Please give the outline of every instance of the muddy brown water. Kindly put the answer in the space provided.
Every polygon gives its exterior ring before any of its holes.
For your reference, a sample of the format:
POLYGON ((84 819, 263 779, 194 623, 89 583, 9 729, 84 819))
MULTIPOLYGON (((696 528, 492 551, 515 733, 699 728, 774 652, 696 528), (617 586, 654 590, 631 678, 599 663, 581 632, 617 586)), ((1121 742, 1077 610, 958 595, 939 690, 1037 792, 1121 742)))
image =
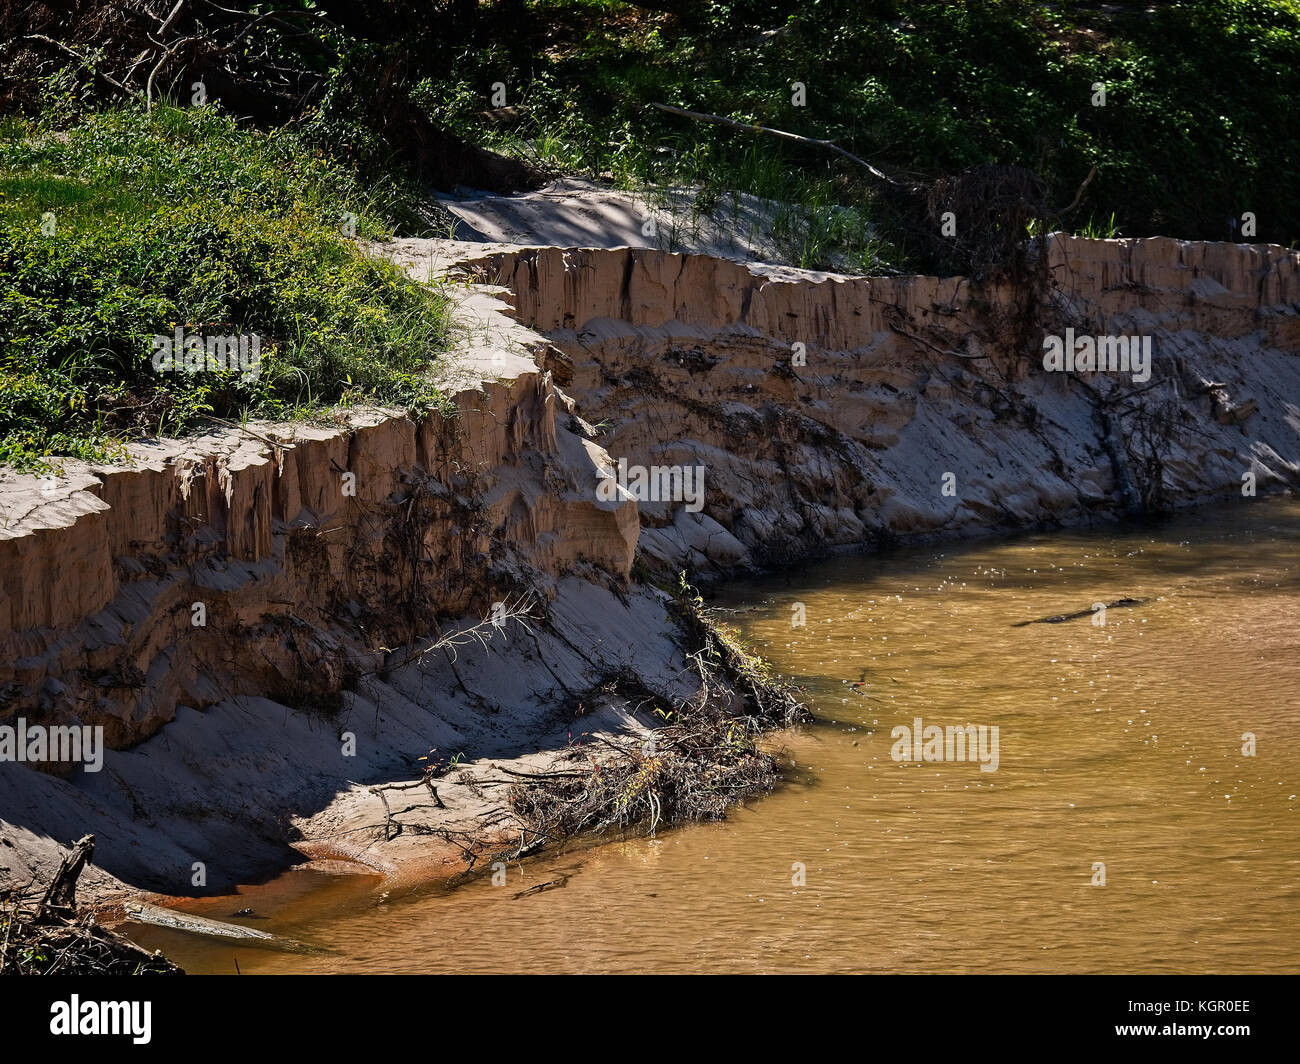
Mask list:
POLYGON ((487 882, 386 896, 373 878, 296 871, 197 911, 220 918, 248 906, 266 917, 252 925, 331 949, 306 957, 137 927, 134 937, 200 972, 382 972, 1295 972, 1300 958, 1300 501, 1260 500, 1186 517, 1156 529, 1064 532, 834 559, 789 577, 736 583, 717 599, 748 639, 806 688, 819 722, 779 739, 794 763, 784 787, 716 824, 692 826, 512 866, 505 889, 487 882), (998 726, 998 770, 984 773, 977 762, 895 762, 892 728, 923 724, 998 726), (1016 622, 1069 613, 1128 597, 1144 604, 1107 610, 1104 627, 1083 618, 1017 627, 1016 622), (565 885, 516 899, 520 890, 558 878, 565 885), (792 628, 796 603, 804 604, 806 627, 792 628), (1243 755, 1244 734, 1255 736, 1255 756, 1243 755))

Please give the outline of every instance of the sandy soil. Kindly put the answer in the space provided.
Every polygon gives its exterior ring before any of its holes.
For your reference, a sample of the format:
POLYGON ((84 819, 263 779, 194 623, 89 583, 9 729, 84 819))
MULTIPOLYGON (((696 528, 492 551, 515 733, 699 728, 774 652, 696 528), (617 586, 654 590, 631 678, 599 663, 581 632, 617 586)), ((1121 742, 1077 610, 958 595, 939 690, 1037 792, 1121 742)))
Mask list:
POLYGON ((586 694, 604 675, 631 668, 655 686, 687 696, 695 690, 656 591, 623 596, 571 577, 562 581, 545 623, 511 623, 485 646, 472 640, 455 651, 437 651, 390 674, 363 680, 335 717, 291 708, 262 698, 234 697, 200 711, 185 708, 156 735, 130 750, 108 751, 101 773, 76 773, 65 780, 14 764, 0 764, 0 880, 19 883, 51 873, 71 839, 90 832, 98 837, 95 863, 83 877, 84 896, 111 903, 144 890, 161 895, 223 893, 309 857, 353 862, 401 881, 454 874, 465 867, 463 848, 444 833, 477 833, 484 845, 519 840, 519 826, 509 814, 484 831, 489 814, 500 815, 513 772, 542 772, 572 743, 592 743, 592 735, 637 735, 647 727, 618 700, 586 694), (392 824, 372 786, 417 783, 429 752, 442 760, 460 759, 456 770, 435 782, 446 809, 438 809, 424 788, 388 792, 392 824), (203 864, 207 887, 194 887, 195 861, 203 864), (581 699, 582 713, 567 707, 581 699))
POLYGON ((781 206, 749 195, 726 197, 706 210, 697 204, 694 192, 682 189, 666 189, 648 193, 622 192, 579 178, 562 178, 537 191, 508 197, 488 194, 446 199, 440 201, 460 222, 454 235, 461 240, 539 246, 598 248, 632 247, 711 255, 743 261, 780 262, 781 255, 772 229, 781 206))

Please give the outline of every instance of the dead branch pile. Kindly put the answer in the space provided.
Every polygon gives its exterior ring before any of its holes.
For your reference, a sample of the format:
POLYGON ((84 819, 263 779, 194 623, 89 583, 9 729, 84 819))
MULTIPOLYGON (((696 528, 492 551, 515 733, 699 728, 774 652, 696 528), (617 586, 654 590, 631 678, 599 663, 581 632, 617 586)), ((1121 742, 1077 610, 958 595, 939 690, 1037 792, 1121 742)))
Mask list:
POLYGON ((65 859, 47 887, 31 883, 0 896, 0 974, 39 975, 98 975, 183 974, 182 970, 158 953, 151 953, 98 924, 92 912, 78 913, 75 902, 76 881, 93 854, 94 836, 84 836, 65 859))
POLYGON ((507 796, 511 807, 532 833, 554 841, 616 829, 639 828, 653 834, 660 825, 723 818, 730 804, 772 789, 780 777, 780 759, 757 743, 764 730, 805 722, 811 717, 786 686, 775 679, 762 661, 747 653, 731 632, 707 618, 700 599, 687 593, 678 598, 677 617, 690 646, 700 647, 689 659, 701 682, 698 692, 686 702, 653 692, 628 672, 608 678, 597 694, 621 697, 662 724, 642 740, 599 740, 595 746, 572 746, 560 759, 574 767, 520 779, 507 796))
POLYGON ((950 262, 955 271, 977 279, 995 279, 987 276, 993 272, 1013 281, 1028 278, 1029 232, 1031 224, 1044 222, 1051 215, 1042 178, 1029 169, 1001 164, 984 164, 953 175, 944 175, 927 187, 924 200, 924 228, 932 240, 931 249, 937 260, 950 262))

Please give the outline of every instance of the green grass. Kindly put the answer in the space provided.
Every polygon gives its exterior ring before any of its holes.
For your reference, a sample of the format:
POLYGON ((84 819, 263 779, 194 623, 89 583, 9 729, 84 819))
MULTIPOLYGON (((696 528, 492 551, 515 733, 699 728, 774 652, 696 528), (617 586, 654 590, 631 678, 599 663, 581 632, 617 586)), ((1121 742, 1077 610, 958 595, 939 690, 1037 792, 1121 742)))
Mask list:
POLYGON ((446 350, 447 302, 438 290, 408 280, 397 268, 362 256, 342 232, 354 216, 357 236, 380 236, 399 192, 389 185, 370 190, 289 131, 248 131, 215 107, 193 109, 159 106, 150 115, 131 107, 84 115, 68 128, 12 119, 0 124, 0 462, 29 467, 54 454, 102 460, 118 452, 122 441, 144 433, 180 433, 208 418, 303 417, 336 403, 375 402, 420 409, 440 401, 427 379, 431 362, 446 350), (179 325, 189 335, 257 335, 262 348, 258 372, 157 372, 151 359, 154 335, 170 336, 179 325))

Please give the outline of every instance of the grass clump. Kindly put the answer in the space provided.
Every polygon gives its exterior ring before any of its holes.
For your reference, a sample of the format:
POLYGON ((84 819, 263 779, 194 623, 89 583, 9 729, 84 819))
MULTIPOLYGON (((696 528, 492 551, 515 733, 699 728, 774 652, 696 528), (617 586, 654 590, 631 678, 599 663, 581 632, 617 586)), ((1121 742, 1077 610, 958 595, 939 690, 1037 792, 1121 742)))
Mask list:
POLYGON ((64 129, 58 120, 9 119, 0 126, 0 461, 28 468, 55 454, 103 460, 133 435, 182 432, 206 418, 301 417, 337 403, 372 402, 422 409, 439 401, 427 375, 432 361, 446 348, 447 302, 437 290, 411 281, 396 266, 364 257, 348 236, 375 237, 385 232, 387 187, 371 191, 290 130, 247 130, 217 107, 130 106, 79 115, 64 129), (155 336, 175 338, 177 328, 186 337, 256 337, 257 358, 234 367, 188 372, 155 368, 155 336))

